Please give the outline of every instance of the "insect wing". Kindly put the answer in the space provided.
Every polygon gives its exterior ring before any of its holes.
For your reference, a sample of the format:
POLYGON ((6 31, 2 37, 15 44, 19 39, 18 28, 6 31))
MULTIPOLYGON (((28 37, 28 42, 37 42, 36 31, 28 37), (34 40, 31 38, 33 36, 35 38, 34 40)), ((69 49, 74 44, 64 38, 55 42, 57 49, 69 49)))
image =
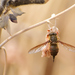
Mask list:
POLYGON ((36 53, 42 51, 43 48, 45 48, 45 45, 40 46, 42 45, 39 46, 41 47, 37 47, 33 49, 32 49, 28 52, 29 54, 36 53))
POLYGON ((48 42, 45 42, 41 44, 34 47, 28 51, 29 54, 36 53, 41 51, 47 46, 45 45, 51 41, 46 41, 48 42))
POLYGON ((65 43, 61 41, 57 41, 61 44, 63 45, 61 46, 63 46, 68 50, 74 52, 75 52, 75 46, 73 46, 69 44, 65 43))

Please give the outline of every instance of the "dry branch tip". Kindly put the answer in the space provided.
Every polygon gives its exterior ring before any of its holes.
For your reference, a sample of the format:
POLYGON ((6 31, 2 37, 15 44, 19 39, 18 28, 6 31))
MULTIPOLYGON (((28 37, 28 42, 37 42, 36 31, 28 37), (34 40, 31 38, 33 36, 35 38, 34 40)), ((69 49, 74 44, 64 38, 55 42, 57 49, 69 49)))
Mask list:
POLYGON ((22 30, 9 37, 0 44, 0 48, 10 40, 20 34, 34 28, 41 25, 45 23, 49 23, 50 20, 54 19, 67 12, 73 8, 75 7, 75 4, 74 4, 65 10, 57 14, 53 17, 51 17, 47 19, 36 24, 22 30))

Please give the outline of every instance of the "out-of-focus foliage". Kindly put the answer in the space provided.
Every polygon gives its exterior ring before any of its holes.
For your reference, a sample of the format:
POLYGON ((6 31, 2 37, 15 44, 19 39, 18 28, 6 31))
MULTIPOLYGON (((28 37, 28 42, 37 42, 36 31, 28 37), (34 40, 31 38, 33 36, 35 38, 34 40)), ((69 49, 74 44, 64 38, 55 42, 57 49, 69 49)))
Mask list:
MULTIPOLYGON (((39 44, 44 42, 45 40, 45 36, 47 32, 48 26, 44 24, 43 25, 28 31, 18 36, 10 41, 5 45, 7 53, 7 75, 75 75, 75 53, 69 51, 64 48, 59 44, 59 52, 55 59, 54 63, 53 64, 52 57, 48 58, 41 58, 41 52, 36 54, 31 54, 33 55, 28 54, 28 50, 33 47, 39 44)), ((37 4, 31 5, 21 6, 20 8, 26 13, 20 17, 18 17, 18 22, 19 23, 15 24, 11 22, 10 21, 11 29, 12 34, 13 34, 18 31, 24 28, 26 28, 32 25, 48 18, 54 13, 57 14, 62 11, 69 7, 75 3, 75 0, 50 0, 49 2, 43 5, 35 5, 37 4)), ((70 44, 75 45, 75 14, 75 8, 74 8, 68 12, 64 14, 59 17, 58 16, 57 24, 58 29, 59 27, 59 32, 60 40, 64 41, 65 42, 70 44)), ((2 40, 6 39, 9 35, 6 31, 3 31, 2 36, 2 40)), ((54 24, 55 22, 54 20, 50 21, 54 24)), ((2 65, 0 68, 0 72, 3 67, 2 65)), ((0 64, 2 64, 1 62, 0 64)))
MULTIPOLYGON (((34 4, 43 4, 49 1, 47 0, 1 0, 0 3, 0 28, 2 28, 6 29, 11 36, 10 28, 10 24, 9 26, 8 19, 12 20, 11 21, 11 22, 17 23, 17 17, 15 16, 20 16, 25 13, 19 10, 21 9, 17 8, 15 8, 21 5, 34 4), (8 14, 9 10, 11 10, 13 14, 8 14)), ((2 29, 0 29, 0 36, 1 34, 2 29)), ((1 36, 0 38, 1 40, 1 36)))
POLYGON ((5 10, 10 7, 16 7, 21 5, 32 4, 43 4, 49 1, 47 0, 0 0, 0 16, 1 16, 4 10, 5 8, 5 10))

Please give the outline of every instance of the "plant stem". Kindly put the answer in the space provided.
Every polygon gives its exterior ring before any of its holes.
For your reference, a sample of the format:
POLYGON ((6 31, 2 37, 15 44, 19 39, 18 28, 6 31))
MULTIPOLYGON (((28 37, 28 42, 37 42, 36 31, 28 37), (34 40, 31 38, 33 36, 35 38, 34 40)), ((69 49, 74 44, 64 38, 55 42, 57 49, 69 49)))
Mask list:
POLYGON ((9 41, 13 38, 23 33, 24 32, 25 32, 36 27, 41 25, 45 23, 47 23, 51 20, 54 19, 67 12, 73 8, 75 7, 75 4, 71 6, 65 10, 59 13, 53 17, 51 17, 45 20, 33 25, 29 27, 19 31, 13 35, 9 37, 0 44, 0 48, 9 41))
POLYGON ((3 75, 6 75, 6 71, 7 65, 7 54, 5 48, 4 47, 0 49, 3 50, 5 55, 5 62, 4 66, 3 75))

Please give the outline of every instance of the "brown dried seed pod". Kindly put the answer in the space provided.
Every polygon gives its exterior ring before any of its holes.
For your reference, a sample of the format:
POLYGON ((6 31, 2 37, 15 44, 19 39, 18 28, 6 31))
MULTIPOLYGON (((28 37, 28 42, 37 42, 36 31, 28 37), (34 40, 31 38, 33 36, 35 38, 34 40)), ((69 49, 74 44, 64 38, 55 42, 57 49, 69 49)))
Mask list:
POLYGON ((49 1, 50 0, 45 0, 45 3, 49 1))
POLYGON ((9 6, 14 7, 27 4, 42 4, 48 2, 48 0, 9 0, 9 6))

